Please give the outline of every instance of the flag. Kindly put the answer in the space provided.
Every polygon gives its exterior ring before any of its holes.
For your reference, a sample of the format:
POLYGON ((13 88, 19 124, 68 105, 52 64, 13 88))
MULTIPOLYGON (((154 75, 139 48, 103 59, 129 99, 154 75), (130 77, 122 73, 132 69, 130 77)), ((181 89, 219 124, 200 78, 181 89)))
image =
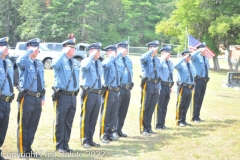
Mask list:
MULTIPOLYGON (((189 34, 188 35, 188 47, 196 47, 200 45, 202 43, 199 41, 189 34)), ((211 49, 206 46, 206 53, 205 53, 208 58, 212 58, 216 55, 215 54, 211 49)))

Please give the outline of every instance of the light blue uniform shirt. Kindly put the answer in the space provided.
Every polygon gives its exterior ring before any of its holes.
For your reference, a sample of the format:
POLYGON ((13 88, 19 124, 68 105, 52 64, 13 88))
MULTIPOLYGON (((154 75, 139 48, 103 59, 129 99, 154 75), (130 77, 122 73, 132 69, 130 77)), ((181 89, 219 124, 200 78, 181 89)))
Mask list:
MULTIPOLYGON (((196 73, 194 73, 198 76, 205 78, 207 78, 206 75, 205 67, 203 56, 199 53, 201 52, 197 50, 197 51, 191 54, 192 65, 194 66, 195 70, 196 73)), ((209 58, 205 57, 205 62, 207 66, 208 71, 210 67, 209 64, 208 59, 209 58)), ((209 72, 208 73, 209 75, 209 72)))
POLYGON ((103 80, 103 68, 102 63, 98 60, 97 59, 98 65, 98 71, 99 77, 98 77, 96 68, 95 64, 95 60, 92 58, 95 56, 91 56, 91 57, 86 58, 81 61, 81 70, 82 84, 84 87, 88 87, 96 89, 101 89, 102 88, 103 80), (99 83, 101 84, 98 84, 99 83), (100 88, 99 87, 100 85, 100 88))
POLYGON ((44 67, 42 62, 38 60, 32 60, 29 55, 32 53, 32 50, 27 50, 26 53, 20 56, 19 57, 16 62, 17 65, 19 69, 19 84, 20 88, 26 89, 30 89, 33 92, 38 92, 37 89, 37 80, 34 80, 34 82, 31 89, 30 88, 31 83, 32 85, 33 80, 36 75, 36 70, 33 62, 36 61, 37 63, 38 72, 39 72, 41 80, 42 89, 43 89, 45 85, 44 76, 44 67))
POLYGON ((190 84, 194 84, 194 79, 195 71, 191 63, 192 62, 188 62, 190 67, 190 72, 192 73, 192 77, 193 81, 191 83, 191 79, 188 67, 186 61, 185 63, 185 58, 182 58, 175 66, 175 68, 178 72, 178 81, 184 83, 190 84))
POLYGON ((132 71, 133 69, 132 62, 130 58, 126 56, 124 57, 125 59, 126 66, 125 66, 123 61, 123 57, 121 57, 116 61, 118 62, 124 66, 123 74, 122 77, 121 84, 127 85, 132 83, 133 71, 132 71), (128 69, 127 71, 126 67, 128 67, 128 69), (130 73, 128 73, 128 71, 129 70, 130 73), (130 75, 130 79, 129 77, 130 75))
MULTIPOLYGON (((4 82, 4 80, 6 76, 4 66, 3 59, 0 58, 0 91, 4 82)), ((11 79, 12 87, 13 85, 13 79, 14 71, 14 67, 11 61, 7 59, 5 59, 7 65, 7 69, 6 69, 11 79)), ((12 96, 14 94, 10 92, 9 82, 8 79, 5 83, 4 87, 3 85, 2 95, 8 96, 12 96)), ((2 52, 0 52, 0 57, 2 54, 2 52)))
POLYGON ((119 87, 120 85, 121 79, 123 74, 123 70, 124 68, 123 64, 118 61, 117 61, 122 54, 121 53, 117 55, 118 56, 114 58, 113 56, 109 57, 108 57, 102 62, 104 70, 104 75, 105 85, 115 87, 119 87), (116 72, 118 72, 118 79, 117 81, 116 72), (114 62, 116 63, 116 67, 117 67, 115 70, 114 62))
POLYGON ((61 52, 61 55, 53 60, 52 62, 52 66, 54 70, 54 86, 63 90, 65 90, 67 86, 70 76, 71 78, 71 80, 68 87, 67 91, 72 91, 70 92, 77 91, 79 88, 79 84, 80 66, 77 60, 71 58, 74 71, 76 78, 77 86, 75 89, 74 84, 73 76, 71 76, 72 72, 71 69, 71 67, 69 63, 69 59, 64 52, 61 52))
MULTIPOLYGON (((157 74, 157 78, 161 78, 160 69, 161 65, 160 64, 160 60, 156 57, 155 56, 153 57, 151 55, 153 52, 153 50, 149 50, 149 51, 142 55, 140 59, 142 71, 143 77, 152 78, 154 79, 155 77, 154 72, 154 68, 153 59, 154 57, 155 61, 157 74)), ((160 90, 161 89, 161 85, 159 85, 160 90)))
POLYGON ((173 63, 169 60, 168 59, 169 66, 170 68, 168 68, 168 67, 167 63, 165 59, 161 58, 160 61, 160 68, 159 73, 160 71, 161 80, 165 82, 173 82, 173 74, 174 68, 173 63), (170 77, 169 70, 170 69, 171 72, 172 73, 172 77, 170 77))

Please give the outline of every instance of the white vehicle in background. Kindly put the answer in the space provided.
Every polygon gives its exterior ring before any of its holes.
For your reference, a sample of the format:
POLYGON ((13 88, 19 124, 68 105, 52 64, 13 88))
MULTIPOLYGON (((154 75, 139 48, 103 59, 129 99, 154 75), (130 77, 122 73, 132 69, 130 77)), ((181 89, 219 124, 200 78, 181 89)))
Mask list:
MULTIPOLYGON (((38 60, 42 61, 43 64, 45 69, 50 69, 51 67, 51 65, 52 59, 58 55, 59 55, 59 52, 55 51, 51 51, 46 47, 40 43, 39 48, 39 53, 37 57, 38 60)), ((25 54, 27 49, 26 42, 18 42, 15 48, 15 49, 14 53, 10 52, 9 53, 9 57, 16 57, 16 58, 23 54, 25 54)))

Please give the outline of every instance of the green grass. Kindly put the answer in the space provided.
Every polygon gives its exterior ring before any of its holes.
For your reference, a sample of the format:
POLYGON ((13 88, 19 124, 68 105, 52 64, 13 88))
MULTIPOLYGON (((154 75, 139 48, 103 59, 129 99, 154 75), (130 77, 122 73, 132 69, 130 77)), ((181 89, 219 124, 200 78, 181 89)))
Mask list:
MULTIPOLYGON (((208 159, 225 160, 233 160, 240 159, 240 92, 233 89, 226 89, 222 87, 222 80, 227 79, 227 75, 226 71, 222 71, 218 72, 210 71, 210 81, 208 84, 207 90, 203 104, 201 113, 201 117, 206 122, 199 124, 192 124, 192 127, 180 128, 175 125, 175 117, 176 93, 172 93, 168 108, 166 119, 166 126, 170 128, 155 135, 145 137, 139 134, 140 85, 140 80, 139 76, 141 73, 139 57, 132 56, 134 67, 134 81, 135 85, 132 91, 132 96, 128 113, 123 130, 123 132, 128 134, 128 138, 120 138, 119 141, 108 144, 102 144, 99 139, 99 121, 98 121, 94 137, 94 141, 101 144, 101 148, 97 148, 85 149, 81 147, 79 135, 80 115, 79 95, 76 114, 74 120, 70 143, 70 147, 76 151, 73 155, 63 155, 54 152, 53 147, 53 109, 52 102, 50 97, 52 92, 51 87, 53 84, 53 70, 46 70, 45 73, 46 89, 47 89, 45 106, 43 106, 42 114, 34 142, 32 146, 33 150, 42 155, 42 159, 77 159, 81 158, 86 159, 150 159, 155 160, 159 159, 168 160, 190 160, 199 159, 204 160, 208 159), (48 155, 52 157, 44 157, 48 155), (66 158, 68 156, 71 158, 66 158)), ((11 107, 10 120, 7 134, 4 145, 2 146, 3 154, 17 153, 17 140, 16 136, 17 124, 17 104, 15 99, 11 107)), ((7 157, 11 159, 17 159, 17 157, 7 157)), ((190 117, 189 112, 187 116, 189 122, 190 117)), ((176 58, 172 61, 176 62, 176 58)), ((151 124, 154 126, 154 122, 151 124)))

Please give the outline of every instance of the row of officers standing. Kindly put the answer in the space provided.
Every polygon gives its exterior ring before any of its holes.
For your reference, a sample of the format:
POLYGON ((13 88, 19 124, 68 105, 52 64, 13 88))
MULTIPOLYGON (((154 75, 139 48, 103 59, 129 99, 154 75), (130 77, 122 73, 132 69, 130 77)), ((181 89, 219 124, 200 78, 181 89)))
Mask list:
MULTIPOLYGON (((75 47, 75 38, 63 42, 63 49, 60 56, 56 57, 52 62, 52 66, 54 71, 54 82, 52 98, 54 107, 55 120, 54 125, 54 134, 53 138, 55 150, 61 153, 74 152, 68 145, 76 109, 76 97, 80 90, 81 104, 80 127, 80 133, 81 143, 84 148, 95 147, 101 146, 93 141, 93 137, 98 116, 100 111, 100 140, 104 143, 109 143, 109 141, 116 141, 120 137, 128 137, 122 131, 129 105, 131 94, 131 90, 134 86, 133 79, 133 67, 131 59, 127 55, 128 42, 124 41, 119 43, 110 45, 104 48, 107 52, 107 58, 102 62, 99 60, 100 52, 102 45, 99 41, 88 46, 88 57, 82 60, 81 65, 73 58, 75 47), (80 87, 80 76, 82 81, 80 87)), ((16 62, 19 70, 19 82, 17 99, 18 105, 18 113, 17 146, 20 157, 40 157, 31 147, 40 117, 45 98, 44 68, 42 62, 37 60, 40 38, 35 38, 30 40, 26 43, 27 47, 26 53, 18 58, 16 62)), ((174 68, 173 64, 170 60, 170 53, 171 49, 168 47, 160 48, 161 58, 157 58, 159 41, 153 41, 147 44, 149 51, 140 57, 142 71, 141 82, 140 133, 146 136, 157 133, 152 130, 151 122, 154 109, 157 108, 157 122, 155 128, 157 130, 166 128, 165 123, 165 118, 167 111, 167 107, 170 97, 171 88, 174 84, 173 79, 173 72, 174 68)), ((182 52, 183 57, 175 66, 178 72, 178 98, 176 110, 176 119, 177 125, 182 127, 191 125, 186 122, 186 115, 191 99, 193 88, 194 88, 193 108, 192 121, 197 122, 201 122, 200 115, 200 111, 207 84, 209 64, 205 56, 205 45, 201 43, 192 54, 188 49, 182 52), (192 59, 192 63, 188 62, 192 59)), ((11 61, 5 58, 8 54, 8 37, 0 38, 0 137, 0 148, 4 141, 8 125, 10 109, 10 104, 14 98, 13 87, 13 65, 11 61)))

